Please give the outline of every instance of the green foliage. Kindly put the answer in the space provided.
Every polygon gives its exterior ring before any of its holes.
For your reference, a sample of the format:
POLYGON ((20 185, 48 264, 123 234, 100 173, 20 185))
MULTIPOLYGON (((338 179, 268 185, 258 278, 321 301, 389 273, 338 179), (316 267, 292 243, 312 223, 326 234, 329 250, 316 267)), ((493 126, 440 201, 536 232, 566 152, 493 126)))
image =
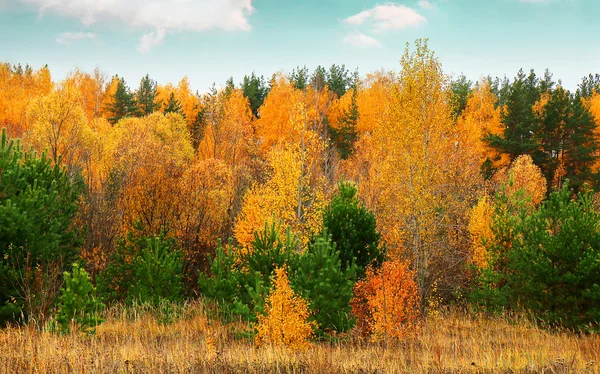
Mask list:
POLYGON ((308 251, 298 258, 296 268, 291 275, 291 284, 310 304, 310 308, 312 312, 311 319, 317 322, 320 333, 331 331, 346 331, 353 326, 353 322, 350 318, 351 314, 350 301, 353 295, 353 290, 357 268, 355 263, 343 271, 338 252, 329 235, 323 234, 315 239, 309 246, 308 251))
POLYGON ((489 246, 491 267, 483 272, 481 285, 476 295, 484 302, 496 309, 510 307, 522 307, 541 320, 551 325, 556 324, 578 329, 597 329, 600 317, 600 214, 592 207, 592 193, 580 193, 576 198, 572 198, 570 189, 566 187, 553 193, 537 210, 530 212, 523 208, 517 211, 499 210, 494 221, 495 244, 489 246))
POLYGON ((98 292, 108 302, 120 301, 158 303, 163 299, 174 301, 180 300, 182 288, 182 265, 181 254, 176 250, 173 240, 167 239, 162 235, 157 237, 146 237, 138 235, 139 230, 133 233, 129 233, 125 238, 118 241, 115 251, 111 257, 108 266, 97 276, 98 292))
POLYGON ((255 118, 259 118, 260 116, 259 109, 262 105, 269 91, 269 88, 265 81, 263 76, 258 77, 254 72, 249 76, 244 76, 243 82, 241 84, 241 88, 243 92, 244 96, 248 98, 252 112, 255 118))
POLYGON ((366 267, 376 262, 381 264, 382 254, 379 248, 380 235, 377 231, 375 216, 361 204, 356 195, 357 190, 353 185, 347 182, 341 182, 338 187, 338 192, 333 198, 331 203, 326 209, 323 216, 323 231, 329 234, 339 253, 342 269, 350 268, 352 263, 356 263, 359 277, 363 275, 366 267))
POLYGON ((452 113, 454 120, 457 120, 462 114, 467 105, 468 99, 472 91, 472 86, 473 84, 470 80, 469 81, 463 73, 459 77, 451 82, 451 91, 452 93, 450 101, 450 105, 452 113))
POLYGON ((65 284, 61 290, 61 294, 57 303, 58 310, 55 318, 60 327, 61 332, 65 333, 69 333, 74 326, 78 331, 89 332, 94 332, 96 326, 103 322, 100 314, 104 306, 100 300, 96 297, 96 290, 90 280, 88 273, 76 263, 73 263, 72 272, 64 272, 64 276, 65 284))
POLYGON ((30 313, 39 314, 46 314, 53 298, 53 289, 58 290, 62 273, 76 259, 80 242, 79 234, 72 226, 78 210, 77 201, 83 189, 83 184, 78 177, 71 179, 60 166, 52 164, 45 154, 38 156, 31 151, 23 151, 18 141, 10 140, 3 129, 0 139, 0 324, 16 320, 23 312, 26 318, 30 313), (38 305, 41 309, 33 311, 33 299, 51 291, 44 305, 38 305), (56 274, 56 277, 39 278, 49 274, 56 274))
POLYGON ((156 100, 157 96, 157 82, 151 79, 150 79, 149 75, 147 75, 141 79, 139 89, 134 93, 135 101, 139 113, 143 115, 148 115, 159 109, 162 104, 156 100))
POLYGON ((108 119, 111 123, 115 124, 121 119, 127 117, 136 115, 138 113, 136 104, 134 98, 134 96, 126 85, 124 79, 120 77, 117 89, 113 98, 113 102, 106 108, 111 115, 108 119))
POLYGON ((172 113, 176 113, 180 115, 184 118, 185 118, 185 114, 183 110, 182 106, 179 100, 176 99, 174 94, 172 91, 167 102, 164 111, 163 109, 164 114, 172 113))
POLYGON ((346 159, 354 153, 354 146, 358 136, 357 126, 359 118, 359 109, 357 103, 358 89, 355 83, 350 108, 344 110, 344 114, 340 122, 340 128, 330 128, 330 136, 342 159, 346 159))
POLYGON ((130 297, 143 302, 149 302, 157 305, 161 300, 175 301, 180 300, 182 289, 182 257, 178 250, 173 249, 174 245, 173 240, 167 240, 163 237, 146 238, 146 244, 141 250, 134 263, 134 272, 136 281, 131 290, 130 297))

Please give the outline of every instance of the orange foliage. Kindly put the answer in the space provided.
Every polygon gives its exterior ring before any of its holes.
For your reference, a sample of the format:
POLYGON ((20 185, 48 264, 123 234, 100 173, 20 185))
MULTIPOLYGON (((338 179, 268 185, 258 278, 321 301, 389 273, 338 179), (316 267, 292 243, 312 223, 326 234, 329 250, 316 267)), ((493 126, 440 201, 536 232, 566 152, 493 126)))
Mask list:
POLYGON ((94 70, 93 75, 83 72, 77 69, 73 73, 72 71, 62 84, 74 86, 80 94, 81 104, 87 117, 90 122, 100 115, 102 102, 104 95, 104 87, 106 76, 97 69, 94 70))
POLYGON ((414 334, 417 322, 420 315, 419 309, 420 301, 418 287, 413 273, 405 262, 397 259, 383 263, 381 268, 376 270, 369 268, 365 278, 356 283, 354 291, 355 295, 351 303, 353 314, 358 318, 357 327, 363 336, 370 335, 373 341, 380 341, 384 339, 399 339, 414 334))
POLYGON ((509 162, 508 155, 499 153, 497 150, 489 146, 484 137, 490 135, 501 135, 503 132, 503 125, 501 121, 501 109, 496 107, 497 102, 497 98, 490 90, 490 84, 488 80, 482 80, 478 86, 473 91, 468 99, 467 104, 457 124, 464 135, 462 145, 472 149, 479 158, 482 164, 487 158, 492 162, 492 166, 496 169, 507 166, 509 162))
POLYGON ((171 84, 161 85, 157 86, 157 95, 156 100, 163 105, 162 111, 166 106, 172 92, 176 100, 180 103, 189 129, 196 119, 199 107, 199 101, 196 95, 192 92, 188 77, 184 76, 176 87, 171 84))
POLYGON ((496 176, 496 180, 505 185, 507 195, 511 197, 515 196, 518 191, 523 191, 527 197, 531 199, 531 206, 537 206, 544 200, 547 190, 547 182, 539 167, 534 164, 530 155, 521 155, 515 159, 508 170, 505 169, 498 172, 496 176))
POLYGON ((265 309, 266 315, 258 315, 257 334, 255 338, 256 345, 268 345, 283 346, 294 349, 303 349, 307 348, 309 344, 308 339, 313 336, 313 329, 317 327, 314 321, 306 321, 310 315, 309 305, 307 301, 296 295, 290 286, 286 270, 283 268, 275 268, 275 277, 271 291, 266 301, 266 305, 265 309))
POLYGON ((481 268, 487 267, 487 253, 486 248, 494 237, 491 227, 494 213, 494 207, 487 196, 483 196, 479 201, 472 211, 468 229, 471 236, 472 246, 472 262, 481 268))
POLYGON ((29 130, 30 121, 27 116, 27 109, 32 101, 46 95, 52 91, 53 86, 49 69, 45 66, 34 73, 28 66, 24 69, 20 68, 14 68, 7 64, 0 64, 0 128, 6 128, 8 133, 12 137, 21 137, 23 133, 29 130))

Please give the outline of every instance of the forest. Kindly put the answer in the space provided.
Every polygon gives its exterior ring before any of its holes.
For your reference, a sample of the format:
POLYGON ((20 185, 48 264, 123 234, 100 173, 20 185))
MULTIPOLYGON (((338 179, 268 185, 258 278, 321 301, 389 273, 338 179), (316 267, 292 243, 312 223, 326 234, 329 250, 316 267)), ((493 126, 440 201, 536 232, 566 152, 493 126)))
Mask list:
POLYGON ((187 76, 178 83, 160 84, 147 75, 137 85, 101 71, 72 70, 62 81, 54 81, 48 65, 35 70, 28 65, 0 64, 0 290, 0 371, 13 372, 278 372, 599 372, 600 368, 600 158, 600 74, 587 74, 575 90, 568 90, 548 71, 519 70, 513 77, 484 77, 475 82, 447 74, 425 39, 406 46, 397 67, 365 74, 337 65, 312 71, 304 67, 263 77, 251 72, 238 83, 232 79, 203 93, 193 92, 187 76))

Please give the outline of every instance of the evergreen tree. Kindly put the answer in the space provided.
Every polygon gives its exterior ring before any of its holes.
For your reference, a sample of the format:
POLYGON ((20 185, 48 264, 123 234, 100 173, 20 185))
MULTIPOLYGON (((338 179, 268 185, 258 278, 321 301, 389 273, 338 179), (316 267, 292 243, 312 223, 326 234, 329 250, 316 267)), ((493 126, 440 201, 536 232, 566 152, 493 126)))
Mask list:
POLYGON ((600 92, 600 74, 590 74, 583 78, 579 86, 579 91, 581 96, 585 98, 592 96, 594 92, 600 92))
POLYGON ((379 247, 380 234, 377 232, 375 216, 362 205, 356 196, 357 189, 348 182, 341 182, 338 187, 339 191, 333 198, 332 202, 326 209, 323 216, 323 232, 328 233, 340 254, 342 269, 350 268, 354 262, 358 267, 357 271, 359 276, 363 275, 366 267, 374 263, 380 263, 383 257, 379 247))
POLYGON ((451 91, 452 93, 450 101, 450 105, 453 117, 456 121, 459 118, 466 107, 469 96, 471 94, 473 82, 469 81, 463 73, 456 79, 451 82, 451 91))
POLYGON ((127 117, 132 116, 137 114, 137 110, 134 98, 128 87, 127 87, 123 78, 120 78, 119 81, 116 92, 115 92, 112 103, 108 105, 107 110, 112 115, 108 118, 111 123, 115 124, 121 119, 127 117))
POLYGON ((262 105, 269 91, 268 87, 263 76, 257 77, 254 72, 249 76, 245 76, 241 85, 241 88, 243 92, 245 97, 249 100, 251 109, 255 118, 259 118, 260 116, 259 109, 262 105))
POLYGON ((168 101, 166 104, 165 108, 163 111, 164 114, 172 113, 176 113, 181 115, 181 116, 185 118, 185 114, 183 111, 181 103, 175 97, 174 93, 171 93, 168 101))
POLYGON ((290 82, 294 88, 300 90, 304 90, 308 86, 309 82, 309 72, 305 65, 304 67, 298 67, 293 70, 289 76, 290 82))
POLYGON ((327 77, 327 85, 332 92, 335 93, 338 98, 342 97, 346 92, 353 84, 354 80, 352 79, 356 76, 350 74, 350 72, 346 69, 345 65, 337 65, 333 64, 329 69, 329 73, 327 77))
POLYGON ((44 153, 40 157, 31 151, 25 152, 18 142, 9 139, 3 129, 0 140, 0 324, 11 321, 15 321, 24 313, 25 317, 43 318, 51 304, 54 294, 58 290, 63 271, 68 269, 77 256, 80 243, 79 233, 74 229, 74 222, 78 209, 77 201, 84 188, 80 178, 71 179, 59 164, 53 165, 44 153))
POLYGON ((157 101, 157 82, 151 79, 147 74, 141 81, 138 89, 135 93, 135 100, 137 105, 138 111, 141 115, 148 115, 159 109, 161 105, 161 103, 157 101))
POLYGON ((344 110, 344 114, 341 119, 339 128, 330 128, 330 136, 342 159, 346 159, 352 155, 354 151, 354 146, 358 136, 357 126, 359 118, 359 109, 357 103, 358 89, 358 85, 354 83, 350 108, 344 110))
POLYGON ((520 155, 524 154, 533 155, 537 149, 537 144, 534 134, 537 127, 537 120, 532 108, 540 98, 541 93, 538 85, 539 81, 532 69, 529 75, 526 75, 523 70, 520 70, 515 79, 507 88, 506 100, 505 104, 506 108, 502 115, 502 121, 505 126, 505 130, 502 136, 491 135, 486 138, 491 145, 497 148, 502 152, 507 153, 513 159, 520 155))

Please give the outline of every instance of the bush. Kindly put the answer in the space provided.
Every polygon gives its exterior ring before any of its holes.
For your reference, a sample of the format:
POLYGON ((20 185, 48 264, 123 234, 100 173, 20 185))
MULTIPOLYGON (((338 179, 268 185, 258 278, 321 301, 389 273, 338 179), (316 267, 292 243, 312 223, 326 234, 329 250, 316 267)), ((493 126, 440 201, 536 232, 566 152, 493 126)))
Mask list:
POLYGON ((90 280, 89 276, 85 270, 76 263, 72 265, 72 273, 66 272, 64 274, 65 284, 61 290, 61 294, 57 303, 58 310, 55 318, 62 333, 69 333, 74 326, 78 331, 91 332, 95 332, 95 327, 103 321, 99 316, 104 306, 100 300, 96 297, 96 290, 90 280))
POLYGON ((338 187, 338 193, 334 196, 332 201, 325 211, 323 217, 323 232, 328 233, 340 254, 342 270, 354 263, 358 266, 359 276, 363 275, 366 267, 375 263, 381 263, 383 257, 379 247, 380 234, 377 232, 375 215, 362 205, 356 196, 357 189, 348 182, 341 182, 338 187))
POLYGON ((176 301, 180 300, 182 288, 182 263, 180 251, 176 250, 174 240, 166 238, 162 235, 154 237, 137 236, 129 232, 125 239, 119 240, 107 268, 98 274, 98 290, 105 300, 112 302, 119 301, 127 301, 131 303, 134 299, 141 303, 159 303, 161 299, 176 301))
POLYGON ((330 331, 344 332, 351 328, 353 324, 351 315, 350 304, 357 268, 355 264, 351 264, 347 269, 342 270, 339 253, 332 242, 330 237, 326 235, 318 236, 310 245, 307 252, 299 256, 292 279, 293 288, 298 290, 305 299, 309 301, 312 314, 311 318, 319 325, 319 333, 330 331))
POLYGON ((33 151, 24 151, 18 142, 9 139, 3 129, 0 139, 0 208, 0 324, 16 321, 23 313, 26 318, 32 318, 42 322, 49 312, 62 280, 62 272, 68 269, 77 257, 80 241, 78 232, 74 228, 73 223, 78 210, 77 201, 84 187, 80 177, 71 179, 59 165, 54 165, 43 153, 39 158, 33 151))
MULTIPOLYGON (((575 198, 571 198, 571 191, 565 186, 561 190, 551 193, 548 199, 536 210, 523 209, 515 216, 498 207, 492 230, 496 238, 488 249, 490 253, 490 267, 482 272, 478 289, 473 294, 475 301, 497 310, 522 307, 547 324, 565 326, 570 328, 599 330, 600 317, 600 213, 594 210, 591 193, 581 193, 575 198)), ((503 206, 503 198, 501 194, 497 199, 497 206, 503 206)))
POLYGON ((316 322, 307 320, 310 314, 308 303, 303 299, 294 293, 290 286, 288 277, 285 268, 275 268, 274 285, 269 294, 266 303, 265 314, 258 313, 258 318, 257 333, 255 341, 258 346, 265 344, 282 345, 291 348, 306 348, 308 344, 308 340, 313 334, 313 330, 316 322))

